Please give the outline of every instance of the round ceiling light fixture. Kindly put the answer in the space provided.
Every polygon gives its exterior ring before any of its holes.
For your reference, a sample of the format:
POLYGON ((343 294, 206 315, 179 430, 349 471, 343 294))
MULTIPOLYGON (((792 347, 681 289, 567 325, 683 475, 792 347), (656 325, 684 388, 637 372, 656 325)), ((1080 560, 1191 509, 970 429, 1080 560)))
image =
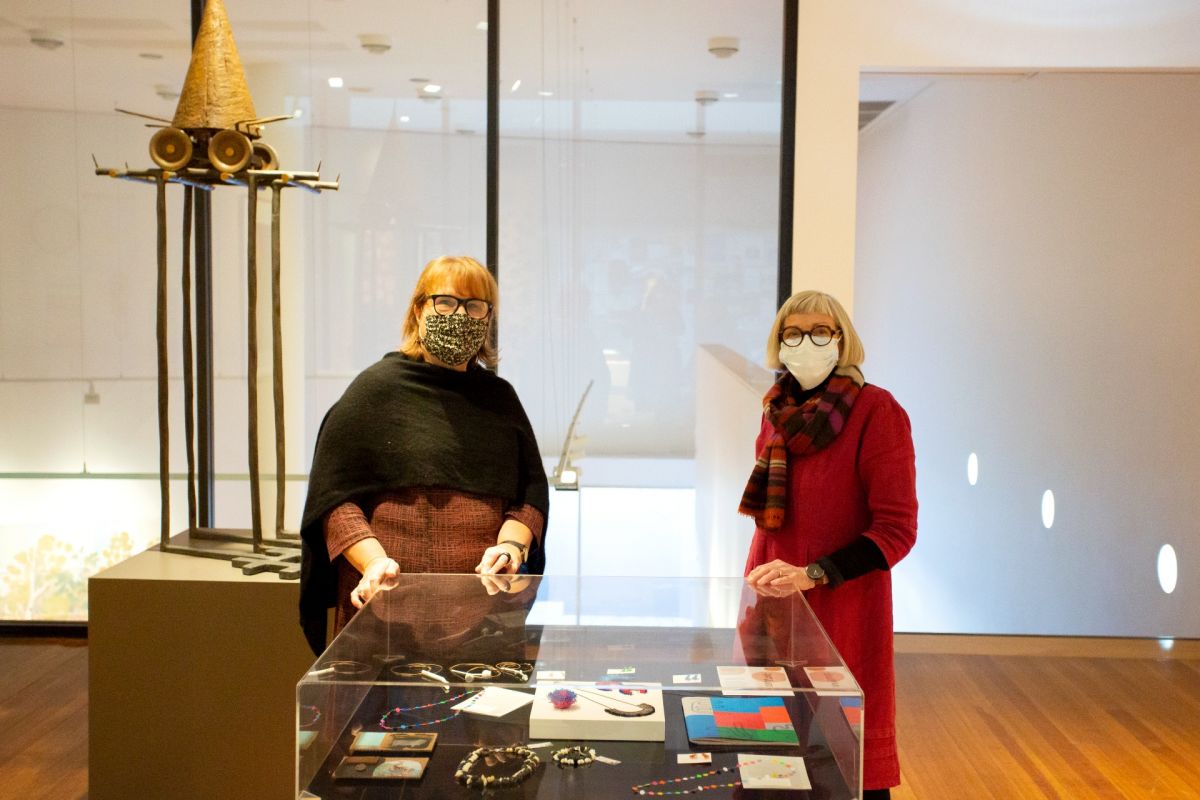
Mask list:
POLYGON ((711 37, 708 41, 708 51, 716 57, 724 59, 731 57, 739 52, 739 40, 737 37, 719 36, 721 37, 711 37))
POLYGON ((376 55, 381 55, 389 51, 392 46, 390 37, 384 34, 359 34, 360 46, 369 53, 376 55))
POLYGON ((34 29, 29 31, 30 41, 32 44, 42 49, 53 50, 57 49, 65 44, 65 39, 60 35, 51 31, 43 29, 34 29))

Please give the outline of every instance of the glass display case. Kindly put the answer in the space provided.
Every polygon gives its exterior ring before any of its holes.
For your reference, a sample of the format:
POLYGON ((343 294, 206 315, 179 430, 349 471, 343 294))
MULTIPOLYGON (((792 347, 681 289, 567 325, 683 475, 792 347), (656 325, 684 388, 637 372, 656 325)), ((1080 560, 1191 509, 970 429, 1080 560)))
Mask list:
POLYGON ((801 594, 768 598, 732 578, 512 577, 406 574, 389 590, 378 593, 339 634, 297 686, 297 796, 301 798, 439 798, 472 796, 482 790, 510 798, 607 797, 699 793, 706 798, 776 796, 782 788, 799 798, 861 798, 863 695, 801 594))

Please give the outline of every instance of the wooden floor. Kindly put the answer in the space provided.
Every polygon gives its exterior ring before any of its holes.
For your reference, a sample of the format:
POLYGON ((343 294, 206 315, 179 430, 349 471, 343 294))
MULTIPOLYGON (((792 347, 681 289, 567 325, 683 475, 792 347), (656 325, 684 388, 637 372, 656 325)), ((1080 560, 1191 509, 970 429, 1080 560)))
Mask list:
POLYGON ((1026 798, 1200 798, 1200 641, 1178 641, 1167 652, 1157 640, 1077 639, 1025 637, 897 636, 898 732, 901 753, 902 787, 892 793, 895 800, 957 798, 1019 800, 1026 798))
POLYGON ((26 639, 0 638, 0 798, 26 799, 57 798, 72 800, 87 797, 88 683, 86 639, 26 639))
MULTIPOLYGON (((1200 641, 1179 641, 1168 652, 1155 640, 1074 639, 898 635, 897 640, 898 719, 903 785, 892 793, 895 800, 956 800, 1050 798, 1081 800, 1088 798, 1200 798, 1200 641)), ((85 641, 0 638, 0 798, 75 800, 87 797, 87 650, 85 641)))

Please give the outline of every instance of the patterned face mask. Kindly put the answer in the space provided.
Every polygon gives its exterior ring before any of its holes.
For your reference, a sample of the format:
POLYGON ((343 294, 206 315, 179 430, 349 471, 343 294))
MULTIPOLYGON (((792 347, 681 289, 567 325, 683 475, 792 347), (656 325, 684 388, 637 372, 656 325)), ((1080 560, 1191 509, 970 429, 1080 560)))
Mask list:
POLYGON ((474 319, 462 313, 443 315, 429 313, 424 318, 426 331, 422 343, 427 352, 449 366, 457 366, 477 355, 487 336, 489 319, 474 319))

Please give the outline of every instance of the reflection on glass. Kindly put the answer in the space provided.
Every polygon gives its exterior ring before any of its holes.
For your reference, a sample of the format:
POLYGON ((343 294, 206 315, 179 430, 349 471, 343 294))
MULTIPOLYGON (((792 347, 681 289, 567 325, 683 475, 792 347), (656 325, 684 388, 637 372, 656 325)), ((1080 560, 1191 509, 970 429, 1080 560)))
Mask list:
POLYGON ((580 423, 590 456, 692 457, 693 445, 694 352, 698 343, 723 343, 758 363, 762 358, 760 332, 774 314, 776 267, 781 3, 758 0, 739 4, 658 0, 640 5, 560 3, 503 5, 501 41, 504 91, 501 100, 501 260, 506 304, 501 319, 502 373, 519 388, 545 452, 557 451, 584 387, 595 381, 580 423), (729 58, 718 58, 694 31, 738 32, 741 51, 729 58), (621 24, 622 15, 638 17, 638 26, 621 24))

